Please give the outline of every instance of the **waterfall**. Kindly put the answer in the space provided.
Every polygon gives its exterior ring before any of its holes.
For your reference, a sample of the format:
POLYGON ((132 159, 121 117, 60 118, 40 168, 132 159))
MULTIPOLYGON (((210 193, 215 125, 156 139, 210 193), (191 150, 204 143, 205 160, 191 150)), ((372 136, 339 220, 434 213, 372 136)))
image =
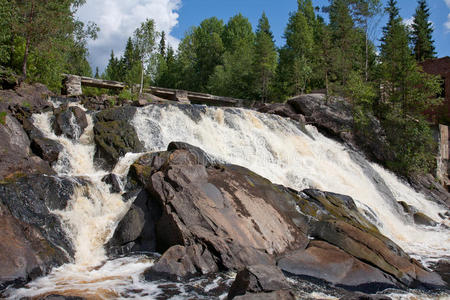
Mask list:
POLYGON ((183 141, 199 147, 223 162, 244 166, 276 183, 300 190, 307 188, 314 188, 352 196, 360 210, 376 213, 377 225, 381 232, 400 245, 405 251, 426 263, 434 258, 449 256, 450 250, 450 231, 443 226, 433 227, 418 226, 401 213, 396 201, 403 201, 414 206, 440 224, 444 221, 437 214, 445 212, 445 208, 427 200, 393 175, 375 164, 370 164, 364 160, 363 164, 354 159, 354 154, 343 145, 320 134, 315 127, 309 126, 303 128, 297 122, 278 116, 258 113, 250 110, 231 108, 213 108, 197 106, 148 106, 138 111, 132 122, 141 141, 145 143, 146 150, 150 151, 165 150, 170 141, 183 141), (367 166, 384 181, 391 197, 380 191, 380 183, 367 176, 367 166))
MULTIPOLYGON (((314 188, 352 196, 361 212, 371 215, 381 232, 397 243, 410 254, 426 263, 440 257, 447 257, 450 252, 450 231, 444 226, 428 227, 416 225, 400 212, 397 201, 403 201, 415 207, 439 223, 445 222, 438 215, 446 210, 437 204, 429 201, 395 176, 377 165, 370 163, 341 144, 322 135, 312 126, 303 127, 299 123, 273 115, 267 115, 244 109, 195 106, 153 105, 138 109, 131 123, 148 151, 163 151, 171 141, 183 141, 199 147, 219 161, 243 166, 272 181, 298 190, 314 188)), ((127 211, 133 201, 123 202, 121 193, 113 193, 101 179, 108 173, 96 167, 94 160, 95 149, 92 116, 87 114, 88 128, 74 140, 54 134, 51 124, 52 113, 34 114, 33 122, 46 137, 57 141, 64 147, 53 167, 58 175, 80 178, 87 184, 77 187, 66 209, 52 212, 60 216, 67 234, 71 238, 75 252, 74 261, 55 269, 48 275, 28 283, 24 288, 12 289, 7 292, 11 299, 55 294, 85 297, 89 299, 115 299, 119 298, 152 299, 163 292, 157 283, 142 281, 141 274, 153 264, 153 259, 140 255, 130 256, 108 260, 103 246, 111 236, 118 222, 127 211)), ((169 283, 166 288, 177 289, 179 299, 192 296, 193 287, 203 284, 208 288, 212 288, 224 282, 231 285, 232 276, 217 274, 215 280, 206 278, 184 283, 169 283)), ((127 153, 116 165, 112 172, 120 176, 126 175, 130 166, 141 154, 127 153)), ((325 294, 313 292, 309 297, 326 298, 325 294)), ((77 126, 73 119, 72 126, 77 126)))

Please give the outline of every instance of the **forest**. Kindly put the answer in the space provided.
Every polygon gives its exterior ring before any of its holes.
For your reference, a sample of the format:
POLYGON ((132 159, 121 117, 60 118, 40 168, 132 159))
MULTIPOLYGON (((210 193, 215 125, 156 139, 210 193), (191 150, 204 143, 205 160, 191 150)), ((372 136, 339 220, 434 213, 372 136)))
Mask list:
MULTIPOLYGON (((327 7, 314 7, 313 0, 297 0, 298 9, 290 13, 284 33, 285 45, 276 47, 268 18, 263 12, 255 31, 246 16, 239 14, 225 22, 215 17, 206 19, 186 32, 177 50, 167 44, 165 32, 156 32, 154 21, 148 18, 129 38, 122 56, 118 57, 112 52, 106 69, 100 74, 98 68, 93 73, 87 59, 88 55, 87 44, 90 39, 95 39, 99 29, 94 23, 84 24, 75 18, 76 11, 86 0, 38 1, 0 0, 0 61, 3 71, 21 74, 22 80, 44 83, 56 91, 61 87, 61 73, 76 74, 126 82, 130 87, 148 85, 188 90, 252 100, 257 103, 282 102, 293 96, 314 91, 325 91, 327 95, 344 97, 352 106, 356 131, 365 133, 371 117, 378 118, 386 132, 386 136, 396 156, 389 164, 390 168, 403 174, 428 172, 433 168, 435 148, 430 124, 422 112, 438 107, 442 100, 438 98, 442 84, 440 79, 422 72, 420 62, 435 57, 429 9, 425 0, 418 0, 412 26, 404 25, 396 0, 388 0, 386 4, 379 0, 330 0, 327 7), (384 24, 380 48, 375 47, 373 34, 383 14, 388 14, 388 22, 384 24), (327 23, 319 12, 326 13, 329 17, 327 23)), ((433 121, 448 123, 445 119, 433 121)))

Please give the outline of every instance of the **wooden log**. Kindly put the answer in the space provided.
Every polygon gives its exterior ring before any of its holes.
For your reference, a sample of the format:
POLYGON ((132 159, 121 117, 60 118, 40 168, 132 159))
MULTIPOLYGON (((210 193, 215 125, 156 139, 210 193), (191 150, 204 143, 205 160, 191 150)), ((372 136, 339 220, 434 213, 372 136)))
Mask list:
POLYGON ((94 78, 86 77, 82 76, 81 78, 81 82, 82 86, 86 86, 99 88, 112 89, 122 89, 126 88, 126 84, 122 82, 106 80, 94 78))

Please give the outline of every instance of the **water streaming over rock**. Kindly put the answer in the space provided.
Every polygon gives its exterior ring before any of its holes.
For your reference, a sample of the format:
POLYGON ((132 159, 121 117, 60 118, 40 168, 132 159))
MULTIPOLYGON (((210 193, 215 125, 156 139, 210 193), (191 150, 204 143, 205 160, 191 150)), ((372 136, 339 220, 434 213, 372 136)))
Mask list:
POLYGON ((149 106, 138 111, 133 121, 140 140, 144 142, 148 151, 164 150, 171 141, 183 141, 199 147, 208 153, 225 162, 244 166, 276 183, 300 190, 307 188, 314 188, 349 195, 354 198, 359 208, 374 213, 381 232, 397 243, 406 251, 425 261, 434 257, 446 257, 450 252, 450 231, 443 226, 429 227, 415 225, 412 221, 402 214, 397 201, 403 201, 414 206, 437 222, 445 222, 438 216, 446 210, 437 204, 426 200, 424 196, 418 193, 384 169, 361 158, 355 160, 356 153, 353 153, 343 145, 320 134, 315 127, 302 128, 298 123, 278 116, 257 113, 248 110, 229 108, 228 109, 185 106, 149 106), (374 173, 368 177, 368 172, 374 173))
MULTIPOLYGON (((351 152, 342 145, 323 136, 313 127, 304 128, 296 122, 276 116, 261 114, 249 110, 226 108, 211 108, 196 106, 149 106, 138 110, 132 122, 139 138, 145 145, 147 151, 165 150, 171 141, 183 141, 199 147, 223 162, 244 166, 276 183, 300 190, 307 188, 316 188, 352 196, 360 209, 370 215, 383 233, 392 239, 412 255, 426 262, 438 257, 444 257, 450 253, 450 231, 442 226, 428 227, 415 225, 407 216, 402 215, 396 202, 403 201, 414 206, 438 222, 444 221, 437 215, 445 210, 435 203, 428 201, 392 174, 380 167, 364 160, 363 165, 354 157, 360 155, 351 152), (367 173, 376 174, 377 181, 367 173)), ((201 285, 204 293, 221 285, 231 285, 232 275, 216 273, 216 278, 201 278, 185 283, 166 283, 166 288, 159 283, 145 282, 139 277, 154 261, 146 256, 133 256, 107 260, 103 246, 111 236, 116 225, 132 203, 123 201, 121 193, 112 193, 108 185, 101 180, 107 172, 97 168, 94 162, 93 119, 88 115, 88 128, 75 140, 55 135, 51 127, 51 112, 34 115, 34 123, 47 137, 58 141, 64 148, 53 167, 59 175, 83 178, 88 184, 77 188, 65 211, 53 211, 64 221, 66 233, 72 240, 75 250, 75 261, 54 270, 49 275, 31 282, 26 287, 8 292, 12 299, 50 294, 72 295, 96 299, 115 299, 119 298, 152 299, 172 289, 177 289, 178 299, 189 297, 203 298, 195 290, 201 285)), ((139 154, 127 153, 112 171, 123 177, 139 154)), ((312 291, 308 297, 315 298, 325 298, 324 292, 312 291)), ((411 299, 402 293, 398 298, 411 299)))

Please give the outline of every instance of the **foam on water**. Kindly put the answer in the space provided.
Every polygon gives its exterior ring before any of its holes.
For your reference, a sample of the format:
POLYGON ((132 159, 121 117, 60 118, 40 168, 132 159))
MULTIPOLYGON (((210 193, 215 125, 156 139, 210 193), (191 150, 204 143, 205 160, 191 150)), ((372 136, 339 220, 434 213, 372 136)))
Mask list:
MULTIPOLYGON (((228 163, 244 166, 276 183, 300 190, 307 188, 316 188, 352 196, 361 210, 369 209, 375 213, 382 233, 391 238, 409 253, 425 260, 430 257, 442 257, 450 253, 450 231, 443 227, 427 227, 414 225, 406 216, 399 214, 399 206, 380 192, 376 182, 366 174, 362 166, 355 161, 346 147, 320 134, 315 127, 307 126, 306 130, 296 122, 278 116, 262 114, 244 109, 179 106, 148 106, 139 110, 132 121, 140 140, 144 142, 148 151, 165 150, 170 141, 183 141, 199 147, 218 159, 228 163)), ((424 196, 418 193, 379 166, 373 165, 373 167, 385 181, 397 201, 404 201, 413 205, 437 222, 443 222, 438 215, 439 211, 444 213, 446 209, 426 200, 424 196)))

